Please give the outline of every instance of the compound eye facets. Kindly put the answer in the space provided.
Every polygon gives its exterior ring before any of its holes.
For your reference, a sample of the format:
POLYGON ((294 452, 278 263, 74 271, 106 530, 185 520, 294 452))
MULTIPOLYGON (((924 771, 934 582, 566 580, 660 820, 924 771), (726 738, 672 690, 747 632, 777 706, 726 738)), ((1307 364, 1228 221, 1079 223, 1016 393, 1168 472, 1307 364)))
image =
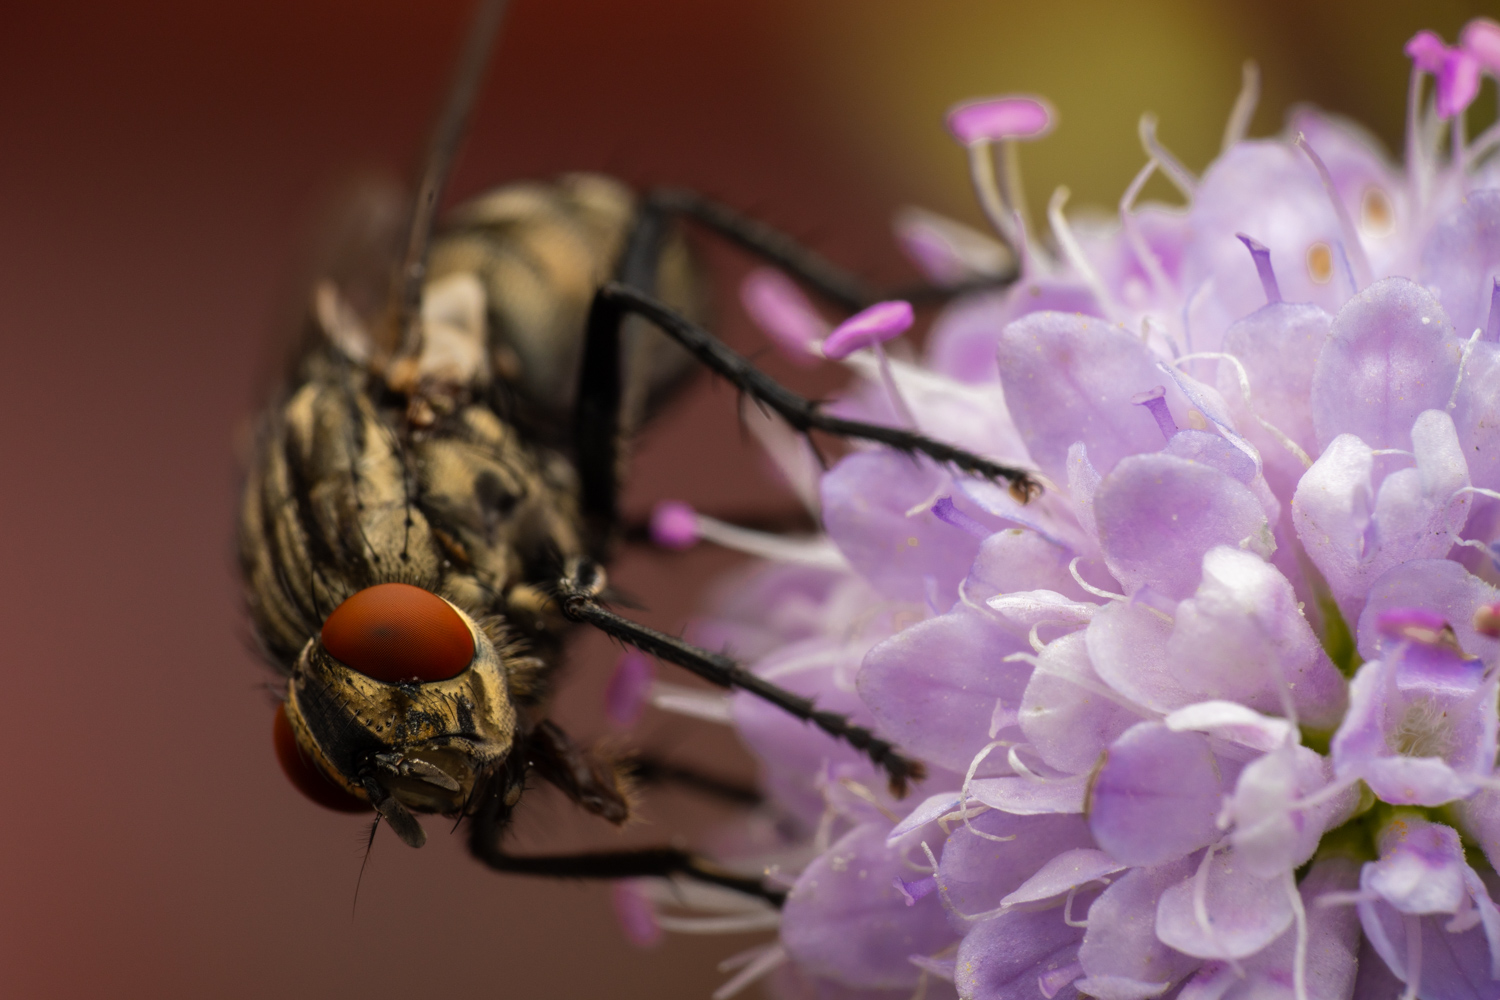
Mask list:
POLYGON ((320 638, 328 653, 343 664, 371 678, 388 683, 440 681, 455 677, 468 667, 474 656, 474 638, 463 618, 444 600, 421 588, 401 583, 387 583, 364 589, 345 600, 325 621, 320 638))

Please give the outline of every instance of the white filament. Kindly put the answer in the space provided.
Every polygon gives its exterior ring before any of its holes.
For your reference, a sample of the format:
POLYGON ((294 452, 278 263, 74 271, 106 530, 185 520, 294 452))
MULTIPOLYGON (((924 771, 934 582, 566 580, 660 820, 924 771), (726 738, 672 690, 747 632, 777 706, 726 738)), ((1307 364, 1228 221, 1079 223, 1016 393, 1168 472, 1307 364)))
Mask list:
POLYGON ((799 537, 778 535, 737 526, 702 514, 694 514, 697 533, 702 539, 723 547, 768 560, 831 569, 844 569, 849 565, 835 544, 827 536, 817 535, 799 537))
POLYGON ((1247 60, 1242 66, 1242 85, 1227 121, 1221 145, 1221 153, 1229 152, 1230 148, 1244 139, 1259 101, 1261 84, 1258 64, 1253 60, 1247 60))
POLYGON ((1475 345, 1483 334, 1483 328, 1476 328, 1462 349, 1459 367, 1455 383, 1445 408, 1449 412, 1453 411, 1457 404, 1460 389, 1462 385, 1466 367, 1475 345))
POLYGON ((1125 601, 1126 597, 1121 594, 1112 593, 1093 586, 1083 579, 1077 570, 1077 566, 1083 557, 1073 558, 1069 565, 1069 571, 1079 586, 1092 595, 1110 600, 1125 601))
POLYGON ((658 681, 653 683, 650 699, 652 705, 662 710, 702 720, 728 725, 733 724, 729 698, 724 695, 712 693, 689 687, 658 681))
POLYGON ((1103 282, 1084 253, 1062 211, 1071 193, 1066 186, 1059 186, 1053 193, 1048 205, 1048 218, 1054 236, 1065 257, 1102 306, 1108 311, 1113 312, 1111 298, 1103 282))
POLYGON ((1138 125, 1138 135, 1145 151, 1160 167, 1165 175, 1190 202, 1193 198, 1198 179, 1160 142, 1157 133, 1157 118, 1149 112, 1141 116, 1138 125))
POLYGON ((787 960, 787 953, 779 944, 769 948, 753 960, 738 974, 722 985, 711 995, 713 1000, 728 1000, 750 985, 778 967, 787 960))
POLYGON ((1157 162, 1152 158, 1138 173, 1122 197, 1119 207, 1122 229, 1131 248, 1147 273, 1158 296, 1166 298, 1171 296, 1172 286, 1159 260, 1146 242, 1135 223, 1132 212, 1135 200, 1151 175, 1157 167, 1157 162))
POLYGON ((1199 352, 1184 355, 1175 359, 1172 363, 1174 367, 1179 367, 1184 362, 1201 359, 1215 359, 1229 361, 1234 366, 1242 396, 1247 407, 1260 425, 1284 448, 1300 461, 1306 469, 1313 465, 1312 460, 1305 450, 1281 430, 1259 415, 1254 413, 1252 402, 1250 381, 1243 363, 1234 355, 1223 352, 1199 352))
POLYGON ((1306 979, 1309 941, 1309 931, 1306 911, 1292 871, 1288 870, 1284 874, 1284 883, 1286 887, 1296 926, 1296 934, 1293 967, 1293 982, 1294 1000, 1308 1000, 1306 979))

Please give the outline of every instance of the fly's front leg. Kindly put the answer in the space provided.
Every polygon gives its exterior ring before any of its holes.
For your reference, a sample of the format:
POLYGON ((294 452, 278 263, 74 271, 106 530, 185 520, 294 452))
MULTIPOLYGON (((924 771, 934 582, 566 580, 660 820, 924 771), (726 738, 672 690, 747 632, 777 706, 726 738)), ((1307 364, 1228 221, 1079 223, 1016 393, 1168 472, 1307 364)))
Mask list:
POLYGON ((720 687, 745 691, 811 724, 860 751, 886 772, 892 793, 904 797, 911 782, 919 780, 925 775, 925 766, 900 754, 892 744, 875 736, 870 730, 852 723, 843 715, 818 709, 813 701, 769 682, 751 672, 726 655, 705 650, 684 641, 625 618, 604 607, 598 600, 604 585, 604 573, 593 563, 577 562, 559 584, 559 605, 563 615, 572 621, 589 624, 611 636, 659 658, 678 665, 720 687))

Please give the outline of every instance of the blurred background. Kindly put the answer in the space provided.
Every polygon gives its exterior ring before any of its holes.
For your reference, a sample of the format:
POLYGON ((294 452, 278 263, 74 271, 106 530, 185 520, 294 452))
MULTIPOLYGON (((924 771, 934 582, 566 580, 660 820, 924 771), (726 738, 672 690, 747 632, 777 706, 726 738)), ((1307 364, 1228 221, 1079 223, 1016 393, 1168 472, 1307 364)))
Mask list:
MULTIPOLYGON (((411 171, 469 15, 459 0, 169 0, 61 5, 11 0, 0 37, 0 508, 0 760, 6 761, 8 818, 0 832, 0 994, 21 997, 706 997, 724 977, 713 966, 757 938, 674 938, 652 951, 633 950, 617 930, 605 887, 499 877, 478 867, 438 822, 421 852, 378 836, 355 903, 366 821, 317 810, 283 781, 271 752, 268 674, 249 651, 231 553, 239 442, 269 384, 289 320, 301 307, 314 219, 349 176, 367 170, 411 171)), ((961 154, 942 131, 942 111, 959 98, 1021 90, 1047 95, 1060 113, 1055 134, 1021 153, 1033 212, 1065 181, 1079 203, 1113 204, 1143 160, 1134 132, 1141 111, 1158 113, 1162 140, 1196 171, 1213 157, 1247 57, 1258 60, 1266 83, 1251 134, 1276 132, 1290 103, 1306 99, 1364 122, 1391 148, 1398 148, 1408 73, 1400 45, 1421 26, 1453 39, 1478 0, 1044 0, 750 0, 515 0, 451 194, 457 199, 504 181, 579 169, 606 170, 634 183, 687 183, 774 223, 877 281, 911 280, 887 233, 893 209, 914 202, 976 223, 961 154)), ((700 381, 644 436, 628 502, 636 512, 669 495, 726 511, 785 504, 737 427, 733 394, 700 381)), ((660 626, 680 629, 731 556, 706 550, 682 556, 627 552, 614 573, 660 626)), ((754 767, 725 732, 651 716, 633 740, 748 780, 754 767)), ((577 642, 559 717, 581 736, 604 734, 597 706, 616 651, 590 637, 577 642)), ((540 793, 529 798, 517 843, 532 847, 612 844, 615 834, 540 793)), ((630 836, 637 843, 704 835, 733 814, 664 794, 630 836)), ((714 248, 722 330, 745 351, 759 346, 734 302, 745 261, 714 248)), ((827 389, 827 375, 787 372, 802 389, 827 389)), ((1470 123, 1494 117, 1489 86, 1470 123)))

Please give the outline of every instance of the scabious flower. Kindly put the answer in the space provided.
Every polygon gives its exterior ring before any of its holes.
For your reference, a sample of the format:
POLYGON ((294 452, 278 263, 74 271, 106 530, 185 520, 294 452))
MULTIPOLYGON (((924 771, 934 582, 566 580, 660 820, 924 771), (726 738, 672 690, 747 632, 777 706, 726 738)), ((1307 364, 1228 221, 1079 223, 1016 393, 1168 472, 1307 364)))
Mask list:
MULTIPOLYGON (((892 306, 828 333, 822 353, 854 367, 861 379, 837 407, 860 418, 897 423, 1036 471, 1047 490, 1023 506, 1001 487, 880 449, 857 449, 823 474, 789 434, 754 423, 793 485, 821 517, 826 539, 756 543, 773 559, 736 583, 699 636, 742 655, 761 674, 873 727, 930 768, 916 795, 897 801, 859 754, 743 695, 723 707, 761 762, 781 826, 759 844, 790 889, 775 942, 745 959, 786 997, 1097 1000, 1500 996, 1500 778, 1496 774, 1500 649, 1500 173, 1500 123, 1469 140, 1464 117, 1484 75, 1500 75, 1500 24, 1476 20, 1453 47, 1426 31, 1412 40, 1409 136, 1399 169, 1353 124, 1307 109, 1295 111, 1282 137, 1246 139, 1257 81, 1250 68, 1219 158, 1197 177, 1165 149, 1149 116, 1140 129, 1147 160, 1110 226, 1069 223, 1064 189, 1051 199, 1048 241, 1026 219, 1012 147, 1049 129, 1051 110, 1032 97, 966 103, 949 116, 1000 244, 919 215, 902 216, 899 237, 933 281, 971 281, 1015 260, 1021 277, 1007 289, 961 297, 936 320, 920 363, 880 346, 892 306), (1135 206, 1142 184, 1159 170, 1183 193, 1185 207, 1135 206)), ((805 356, 828 329, 791 286, 757 279, 758 313, 805 356)))

